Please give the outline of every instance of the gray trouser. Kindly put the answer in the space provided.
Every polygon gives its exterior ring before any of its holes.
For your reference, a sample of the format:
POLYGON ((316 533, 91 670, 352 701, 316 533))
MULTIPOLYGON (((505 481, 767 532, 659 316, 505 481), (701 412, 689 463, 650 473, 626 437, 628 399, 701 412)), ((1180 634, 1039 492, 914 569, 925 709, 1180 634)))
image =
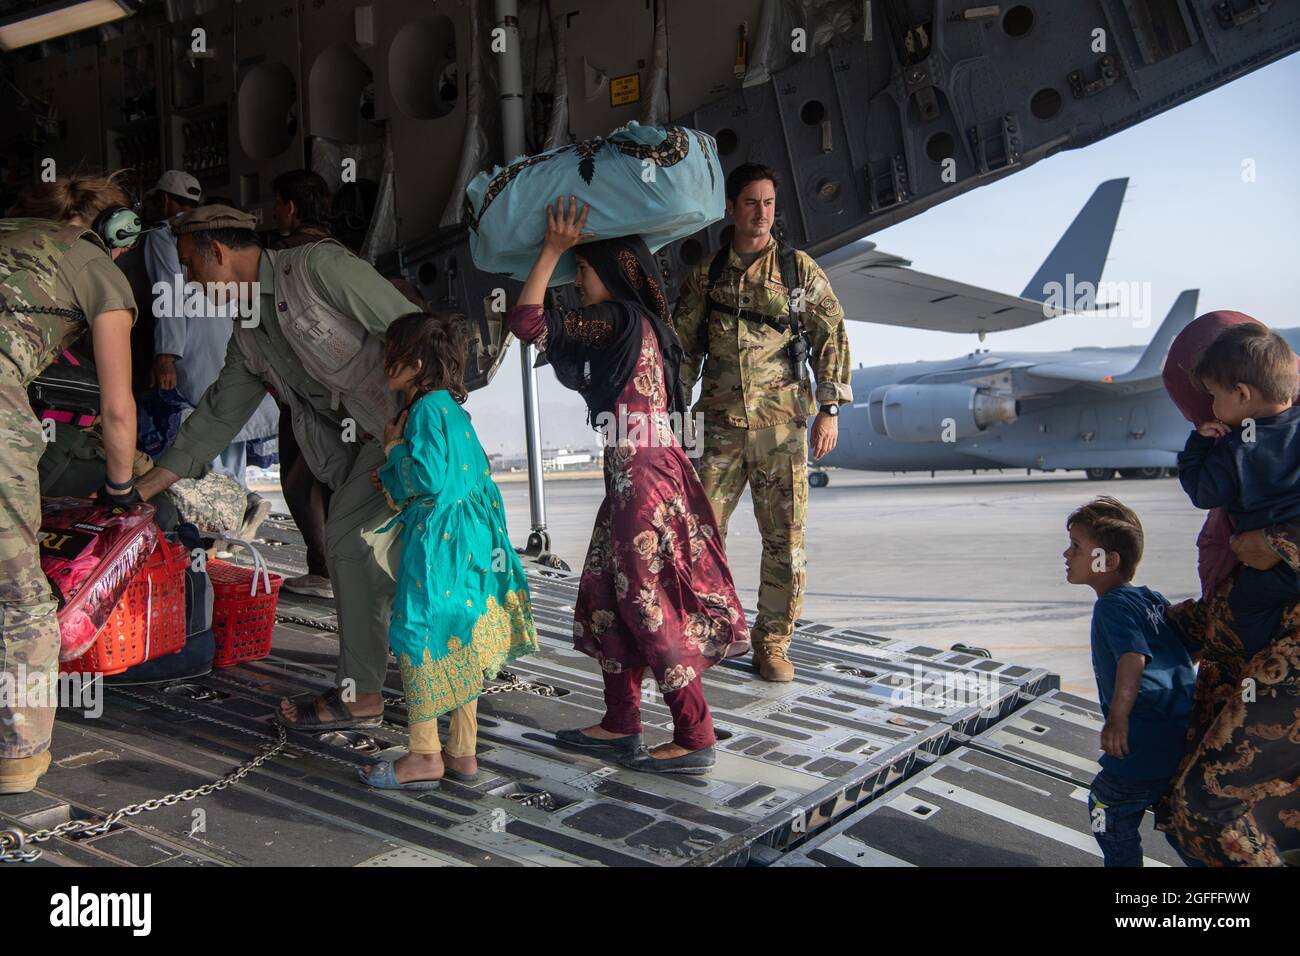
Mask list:
POLYGON ((376 548, 373 533, 393 516, 382 495, 372 484, 371 473, 385 462, 382 450, 374 441, 365 442, 343 484, 332 493, 325 527, 328 571, 334 591, 339 624, 340 650, 337 678, 339 685, 354 680, 357 694, 379 693, 386 674, 389 642, 388 633, 395 583, 395 568, 382 548, 376 548))

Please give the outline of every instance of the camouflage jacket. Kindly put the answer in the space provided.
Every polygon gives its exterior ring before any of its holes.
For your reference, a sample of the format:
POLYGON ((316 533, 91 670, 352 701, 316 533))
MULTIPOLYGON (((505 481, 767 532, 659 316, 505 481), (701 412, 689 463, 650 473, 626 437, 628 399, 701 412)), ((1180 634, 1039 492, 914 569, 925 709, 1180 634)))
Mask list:
MULTIPOLYGON (((794 379, 786 351, 791 335, 757 321, 710 310, 706 296, 711 255, 694 269, 683 285, 674 311, 674 323, 685 352, 681 377, 689 391, 704 372, 701 393, 695 408, 706 420, 735 427, 761 428, 808 418, 823 404, 852 402, 849 347, 842 309, 822 269, 806 253, 795 252, 806 298, 799 319, 809 338, 809 360, 816 383, 816 403, 810 386, 794 379)), ((776 243, 774 239, 746 271, 733 248, 711 294, 722 303, 785 320, 788 313, 787 289, 782 283, 776 243)))
POLYGON ((58 301, 57 284, 60 262, 78 238, 85 236, 102 247, 103 243, 93 231, 77 226, 30 218, 0 218, 0 356, 12 361, 25 385, 53 361, 58 352, 84 331, 87 317, 76 318, 74 302, 58 301), (70 314, 30 311, 36 309, 67 309, 70 314))

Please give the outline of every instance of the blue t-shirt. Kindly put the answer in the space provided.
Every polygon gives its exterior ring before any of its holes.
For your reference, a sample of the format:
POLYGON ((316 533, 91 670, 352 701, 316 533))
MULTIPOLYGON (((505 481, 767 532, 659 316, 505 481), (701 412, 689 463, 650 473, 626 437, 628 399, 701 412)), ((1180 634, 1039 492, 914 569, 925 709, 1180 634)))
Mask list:
POLYGON ((1091 651, 1102 713, 1108 717, 1119 658, 1126 653, 1141 653, 1146 660, 1137 699, 1130 714, 1128 733, 1129 756, 1121 759, 1103 753, 1099 761, 1103 769, 1130 780, 1162 780, 1172 775, 1183 755, 1196 675, 1186 648, 1164 614, 1169 602, 1160 594, 1142 586, 1120 585, 1099 598, 1094 607, 1091 630, 1091 651))

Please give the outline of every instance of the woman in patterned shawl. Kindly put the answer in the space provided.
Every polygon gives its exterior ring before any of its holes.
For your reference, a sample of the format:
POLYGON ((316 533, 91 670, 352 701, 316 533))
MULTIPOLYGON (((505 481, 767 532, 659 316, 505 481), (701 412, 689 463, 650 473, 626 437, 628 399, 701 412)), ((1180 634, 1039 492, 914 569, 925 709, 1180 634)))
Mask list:
MULTIPOLYGON (((1300 603, 1288 607, 1270 644, 1246 647, 1236 629, 1229 604, 1237 562, 1264 571, 1283 560, 1300 571, 1300 521, 1233 536, 1226 510, 1211 511, 1197 540, 1203 596, 1169 608, 1168 618, 1201 655, 1185 755, 1159 808, 1160 824, 1180 845, 1186 856, 1213 866, 1251 865, 1280 866, 1286 851, 1300 851, 1300 603)), ((1195 425, 1213 418, 1211 397, 1192 383, 1189 373, 1206 347, 1228 326, 1257 321, 1237 312, 1215 312, 1198 317, 1172 342, 1163 375, 1167 391, 1184 416, 1195 425)))
POLYGON ((686 397, 678 376, 682 349, 671 324, 661 276, 644 242, 638 237, 601 240, 578 248, 576 286, 583 308, 571 311, 543 308, 545 289, 561 255, 584 238, 585 215, 571 196, 567 216, 561 199, 548 213, 548 231, 542 250, 508 319, 512 333, 544 350, 561 383, 583 394, 592 423, 605 428, 605 497, 599 508, 580 584, 574 623, 575 648, 597 659, 604 676, 606 714, 599 725, 556 733, 562 744, 619 755, 626 767, 653 772, 705 773, 714 765, 715 735, 701 683, 703 671, 722 659, 749 651, 748 627, 736 594, 711 505, 673 428, 686 420, 686 397), (673 740, 648 751, 641 742, 640 698, 643 672, 649 669, 674 719, 673 740))

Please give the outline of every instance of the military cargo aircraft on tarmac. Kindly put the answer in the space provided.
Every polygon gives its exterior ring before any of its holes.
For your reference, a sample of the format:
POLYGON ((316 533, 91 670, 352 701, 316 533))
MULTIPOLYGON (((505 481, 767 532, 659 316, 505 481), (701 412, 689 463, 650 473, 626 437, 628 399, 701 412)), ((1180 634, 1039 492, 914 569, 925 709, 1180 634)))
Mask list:
MULTIPOLYGON (((1004 468, 1085 470, 1090 479, 1105 480, 1120 475, 1155 478, 1174 466, 1189 428, 1164 391, 1161 374, 1170 341, 1196 316, 1198 289, 1182 293, 1146 347, 1082 348, 1059 352, 995 354, 979 348, 960 358, 857 369, 851 376, 856 402, 841 413, 839 446, 818 464, 874 471, 909 471, 1004 468)), ((813 472, 812 484, 825 487, 829 479, 825 472, 813 472)))
MULTIPOLYGON (((995 354, 979 349, 957 359, 857 369, 851 378, 857 402, 841 414, 839 447, 818 464, 873 471, 902 471, 1009 468, 1083 471, 1094 481, 1122 477, 1156 478, 1173 468, 1190 429, 1165 392, 1160 374, 1171 340, 1196 316, 1198 289, 1182 292, 1147 347, 1079 348, 1061 352, 995 354)), ((1295 350, 1300 350, 1300 328, 1278 330, 1295 350)), ((824 471, 809 476, 815 487, 825 486, 829 479, 824 471)))

